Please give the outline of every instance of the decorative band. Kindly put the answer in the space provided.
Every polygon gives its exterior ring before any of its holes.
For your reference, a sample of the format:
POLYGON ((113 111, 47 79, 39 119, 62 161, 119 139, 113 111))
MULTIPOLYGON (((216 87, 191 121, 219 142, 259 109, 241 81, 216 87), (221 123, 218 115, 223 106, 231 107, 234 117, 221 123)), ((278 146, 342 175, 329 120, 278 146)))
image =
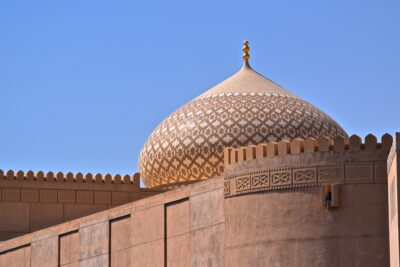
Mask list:
POLYGON ((303 187, 309 187, 332 183, 345 184, 361 184, 370 183, 383 184, 387 183, 386 161, 380 162, 347 162, 319 165, 310 165, 265 169, 257 171, 253 171, 225 176, 224 187, 224 195, 226 198, 251 193, 303 187))

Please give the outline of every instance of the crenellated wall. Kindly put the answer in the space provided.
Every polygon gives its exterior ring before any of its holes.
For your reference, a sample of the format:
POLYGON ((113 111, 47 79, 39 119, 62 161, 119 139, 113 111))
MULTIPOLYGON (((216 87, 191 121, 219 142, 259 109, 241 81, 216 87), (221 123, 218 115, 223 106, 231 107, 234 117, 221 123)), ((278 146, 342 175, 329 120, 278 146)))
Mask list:
POLYGON ((0 243, 0 266, 28 266, 32 267, 53 266, 111 266, 122 267, 135 266, 139 267, 148 266, 224 266, 224 229, 225 225, 223 208, 222 177, 216 178, 190 185, 158 195, 123 205, 112 209, 74 220, 4 242, 0 243))
MULTIPOLYGON (((352 136, 349 140, 339 137, 332 140, 324 138, 317 140, 310 139, 262 145, 257 159, 257 148, 241 149, 249 153, 249 157, 243 152, 239 162, 240 149, 227 151, 230 159, 233 151, 233 160, 226 163, 224 176, 188 185, 145 199, 140 200, 9 240, 0 244, 0 266, 8 266, 12 263, 18 266, 225 266, 361 266, 372 267, 389 265, 387 162, 391 163, 389 174, 397 177, 397 166, 392 163, 396 156, 388 156, 393 141, 391 136, 384 135, 379 144, 374 136, 368 135, 363 143, 358 136, 352 136), (325 184, 334 185, 329 199, 337 201, 335 206, 325 206, 325 184)), ((130 188, 136 182, 116 185, 130 188)), ((49 184, 69 184, 62 179, 49 184)), ((108 184, 101 182, 99 186, 108 184)))
POLYGON ((385 133, 378 144, 376 136, 366 135, 364 144, 359 136, 353 135, 348 140, 339 136, 333 139, 323 137, 318 140, 311 138, 305 140, 295 139, 291 141, 272 142, 255 146, 241 147, 236 149, 228 148, 224 149, 225 167, 225 197, 230 197, 245 194, 280 189, 313 186, 325 184, 387 183, 386 160, 394 138, 385 133))
POLYGON ((367 135, 364 142, 355 134, 348 139, 337 137, 332 140, 327 138, 285 141, 225 150, 224 194, 225 200, 224 209, 227 223, 225 234, 225 266, 257 266, 261 262, 267 266, 389 266, 389 252, 387 184, 387 158, 393 142, 391 135, 385 134, 379 143, 374 135, 367 135), (326 184, 331 191, 326 194, 326 184))
POLYGON ((362 150, 369 151, 374 151, 378 150, 389 151, 392 145, 393 137, 388 134, 382 135, 380 144, 374 135, 370 134, 365 137, 365 142, 363 143, 361 138, 356 135, 352 135, 349 139, 339 136, 333 139, 322 137, 318 140, 311 137, 304 140, 296 138, 291 141, 270 142, 266 144, 253 145, 239 148, 224 148, 224 163, 225 167, 231 164, 239 163, 248 160, 267 158, 283 156, 290 154, 295 154, 315 152, 325 152, 332 151, 336 152, 351 151, 358 151, 362 150))
POLYGON ((11 170, 5 172, 0 169, 0 215, 0 240, 4 240, 87 215, 156 194, 165 190, 152 190, 140 187, 140 179, 139 174, 129 175, 105 175, 88 173, 84 175, 80 173, 75 174, 59 172, 55 174, 51 171, 45 174, 41 171, 35 173, 31 171, 26 172, 20 171, 15 172, 11 170))

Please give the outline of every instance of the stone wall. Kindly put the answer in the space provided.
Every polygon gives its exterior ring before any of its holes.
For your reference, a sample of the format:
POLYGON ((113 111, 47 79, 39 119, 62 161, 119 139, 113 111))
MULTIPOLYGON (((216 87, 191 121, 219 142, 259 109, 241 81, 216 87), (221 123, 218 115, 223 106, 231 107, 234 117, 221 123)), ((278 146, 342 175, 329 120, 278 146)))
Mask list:
POLYGON ((0 169, 0 214, 2 215, 0 219, 0 240, 4 240, 78 218, 136 200, 162 192, 164 190, 152 190, 140 188, 140 179, 138 174, 132 176, 126 175, 121 179, 120 175, 111 176, 106 174, 104 177, 100 174, 93 175, 89 173, 85 175, 79 173, 75 175, 71 173, 64 174, 60 172, 55 175, 50 171, 45 175, 42 171, 35 174, 31 171, 26 173, 19 171, 16 173, 10 170, 5 173, 0 169))
POLYGON ((0 244, 0 266, 51 266, 110 266, 167 266, 223 266, 224 258, 223 240, 225 220, 223 208, 223 178, 215 178, 211 180, 191 185, 101 212, 16 238, 0 244))

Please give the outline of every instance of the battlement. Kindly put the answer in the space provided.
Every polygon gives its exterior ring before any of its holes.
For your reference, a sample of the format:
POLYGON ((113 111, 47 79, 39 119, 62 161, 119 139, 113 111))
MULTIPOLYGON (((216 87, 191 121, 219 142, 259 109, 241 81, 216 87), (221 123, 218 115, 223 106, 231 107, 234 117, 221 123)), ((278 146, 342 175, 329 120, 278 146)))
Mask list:
POLYGON ((99 173, 93 175, 92 173, 83 174, 79 172, 75 174, 71 172, 66 173, 60 172, 54 173, 50 171, 46 173, 39 171, 35 173, 31 170, 25 173, 21 170, 17 171, 15 174, 13 170, 4 171, 0 169, 0 180, 17 181, 23 181, 44 182, 53 183, 51 182, 70 183, 80 183, 113 184, 121 184, 129 186, 140 187, 140 177, 139 173, 136 173, 131 176, 127 174, 123 176, 117 174, 113 176, 111 174, 107 174, 103 175, 99 173))
POLYGON ((354 135, 347 139, 340 136, 333 139, 322 137, 317 140, 309 137, 305 140, 295 139, 291 141, 271 142, 254 146, 224 149, 224 157, 225 197, 231 197, 245 194, 303 187, 310 187, 329 184, 387 184, 387 160, 393 141, 392 136, 388 134, 382 135, 380 144, 374 135, 370 134, 365 137, 364 143, 359 136, 354 135))
POLYGON ((296 154, 316 152, 325 152, 332 151, 336 152, 353 151, 362 151, 360 150, 371 151, 377 150, 386 151, 390 151, 393 141, 393 137, 388 134, 384 134, 381 138, 381 142, 377 143, 377 139, 374 135, 370 134, 365 137, 364 144, 358 135, 352 135, 349 139, 339 136, 333 139, 322 137, 317 140, 311 137, 304 140, 296 138, 291 141, 270 142, 266 144, 252 145, 244 147, 234 148, 224 148, 224 165, 226 166, 249 160, 285 156, 289 154, 296 154))
POLYGON ((83 174, 79 172, 75 174, 71 172, 64 173, 60 172, 54 173, 50 171, 46 173, 39 171, 35 173, 31 171, 16 171, 10 170, 6 171, 0 170, 0 212, 11 223, 5 224, 0 224, 0 240, 4 240, 41 229, 87 215, 151 196, 166 191, 161 189, 140 188, 140 174, 127 175, 95 174, 89 173, 83 174))

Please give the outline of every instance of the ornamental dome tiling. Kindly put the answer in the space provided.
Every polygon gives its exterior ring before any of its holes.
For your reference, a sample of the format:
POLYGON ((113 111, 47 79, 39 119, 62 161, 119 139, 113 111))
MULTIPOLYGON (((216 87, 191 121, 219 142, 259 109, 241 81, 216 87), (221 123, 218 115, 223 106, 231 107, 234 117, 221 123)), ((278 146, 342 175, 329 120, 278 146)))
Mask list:
POLYGON ((253 70, 248 63, 249 55, 248 42, 245 42, 243 57, 245 61, 243 67, 234 75, 183 106, 166 118, 152 133, 143 147, 139 157, 139 168, 143 181, 147 187, 171 186, 193 182, 210 178, 220 175, 223 171, 223 147, 237 147, 277 141, 311 137, 318 138, 322 136, 333 138, 339 135, 347 137, 346 132, 330 117, 324 112, 253 70))

